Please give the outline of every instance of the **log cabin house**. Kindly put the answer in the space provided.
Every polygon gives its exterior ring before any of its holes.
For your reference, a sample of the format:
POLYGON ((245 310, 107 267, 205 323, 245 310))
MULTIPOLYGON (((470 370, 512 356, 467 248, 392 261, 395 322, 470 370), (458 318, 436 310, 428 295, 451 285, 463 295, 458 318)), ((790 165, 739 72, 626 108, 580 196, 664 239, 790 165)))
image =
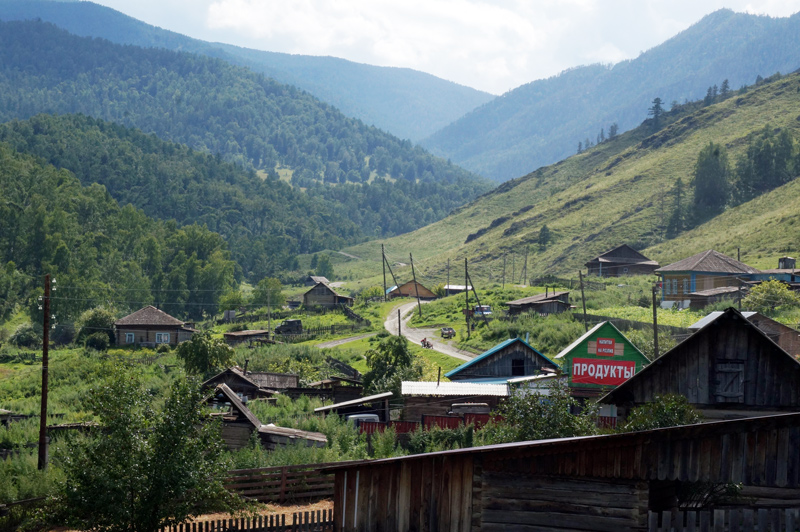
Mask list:
POLYGON ((646 257, 628 245, 623 244, 592 259, 584 264, 588 269, 588 274, 603 277, 617 277, 625 275, 646 275, 653 274, 659 266, 658 262, 652 260, 646 257))
POLYGON ((619 417, 624 418, 630 408, 654 401, 658 395, 677 394, 685 396, 691 405, 700 411, 706 419, 727 419, 758 416, 797 411, 800 407, 800 362, 783 350, 755 325, 734 308, 729 308, 698 331, 657 359, 647 367, 600 399, 600 403, 617 405, 619 417))
POLYGON ((244 401, 260 398, 268 398, 278 393, 299 387, 299 376, 295 374, 289 374, 265 372, 248 372, 246 367, 243 369, 237 366, 232 366, 205 381, 202 385, 205 388, 215 388, 221 384, 225 384, 244 401))
POLYGON ((707 304, 723 299, 737 296, 741 280, 749 280, 761 272, 744 263, 713 250, 708 250, 657 269, 655 273, 661 278, 661 301, 690 301, 692 308, 701 308, 707 304))
POLYGON ((326 283, 319 282, 303 295, 303 305, 306 307, 317 307, 334 308, 342 305, 351 307, 354 303, 354 298, 339 294, 336 290, 326 283))
POLYGON ((517 315, 528 312, 535 312, 540 315, 557 314, 568 310, 572 307, 569 302, 569 291, 555 291, 551 292, 547 291, 545 293, 527 297, 505 303, 508 308, 508 315, 517 315))
POLYGON ((149 347, 153 347, 159 344, 176 345, 191 338, 195 331, 190 325, 152 306, 147 306, 114 322, 117 345, 137 345, 149 347))
POLYGON ((475 383, 483 383, 506 384, 509 379, 520 377, 537 375, 542 372, 555 373, 558 369, 558 365, 520 338, 512 338, 497 345, 478 356, 445 374, 447 378, 453 381, 467 381, 475 383))

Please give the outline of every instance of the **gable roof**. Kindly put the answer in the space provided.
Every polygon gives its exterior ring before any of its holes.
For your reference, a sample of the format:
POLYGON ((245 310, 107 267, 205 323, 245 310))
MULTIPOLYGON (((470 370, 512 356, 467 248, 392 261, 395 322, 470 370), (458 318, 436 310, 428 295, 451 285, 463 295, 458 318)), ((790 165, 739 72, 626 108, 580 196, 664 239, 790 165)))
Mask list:
POLYGON ((607 263, 640 264, 648 264, 658 266, 658 263, 648 258, 627 244, 623 244, 590 260, 587 264, 597 261, 607 263))
POLYGON ((307 278, 315 283, 323 283, 327 285, 331 283, 329 281, 326 277, 322 276, 317 276, 311 275, 307 278))
POLYGON ((304 296, 310 293, 314 290, 321 285, 337 297, 347 299, 353 299, 352 297, 343 295, 337 292, 333 287, 326 283, 322 281, 318 282, 306 292, 305 292, 304 296))
POLYGON ((609 326, 627 342, 634 350, 644 360, 646 364, 650 362, 646 356, 616 328, 612 322, 608 321, 604 321, 599 323, 592 328, 565 348, 558 354, 554 358, 559 359, 563 358, 594 334, 600 329, 605 326, 609 326))
POLYGON ((708 250, 655 270, 657 273, 664 272, 678 272, 687 271, 717 273, 743 274, 758 273, 758 270, 714 250, 708 250))
POLYGON ((115 326, 128 326, 132 325, 145 326, 182 326, 186 323, 162 311, 153 306, 149 305, 116 321, 115 326))
POLYGON ((520 305, 531 304, 539 302, 543 302, 558 299, 560 296, 571 293, 568 291, 561 291, 559 292, 554 292, 538 294, 531 296, 512 301, 506 302, 506 305, 520 305))
POLYGON ((558 365, 529 344, 520 338, 513 338, 500 343, 487 351, 467 362, 445 374, 445 377, 449 377, 456 374, 492 356, 513 343, 519 342, 550 363, 555 367, 558 367, 558 365))
POLYGON ((232 391, 230 387, 223 383, 217 386, 214 393, 215 396, 220 393, 231 403, 232 407, 239 411, 240 414, 244 416, 255 429, 259 429, 262 425, 260 421, 244 404, 235 392, 232 391))

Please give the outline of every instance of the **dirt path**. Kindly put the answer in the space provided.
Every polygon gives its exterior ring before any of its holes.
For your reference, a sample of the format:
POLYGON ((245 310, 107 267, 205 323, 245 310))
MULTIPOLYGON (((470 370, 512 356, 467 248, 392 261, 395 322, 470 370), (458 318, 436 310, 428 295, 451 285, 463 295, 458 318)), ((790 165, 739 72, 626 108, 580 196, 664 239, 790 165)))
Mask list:
POLYGON ((397 311, 400 310, 401 332, 409 341, 420 344, 422 339, 425 338, 432 342, 434 350, 443 354, 466 361, 472 360, 476 355, 467 351, 463 351, 451 346, 442 340, 439 335, 439 329, 431 328, 426 328, 418 329, 409 327, 408 323, 411 318, 411 312, 418 303, 414 301, 412 302, 404 303, 393 309, 384 324, 385 329, 391 334, 398 335, 398 324, 397 311))
POLYGON ((316 345, 316 347, 321 348, 329 348, 338 346, 346 343, 371 337, 376 335, 379 333, 369 333, 360 335, 331 341, 321 343, 316 345))

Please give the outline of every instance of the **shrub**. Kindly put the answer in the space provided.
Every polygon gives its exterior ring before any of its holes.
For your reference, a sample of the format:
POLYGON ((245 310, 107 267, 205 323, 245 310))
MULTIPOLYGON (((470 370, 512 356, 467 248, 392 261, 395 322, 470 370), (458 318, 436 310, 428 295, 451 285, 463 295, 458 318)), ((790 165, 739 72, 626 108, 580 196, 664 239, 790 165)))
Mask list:
POLYGON ((49 336, 51 343, 55 345, 67 345, 75 341, 76 333, 74 325, 70 323, 60 324, 56 325, 55 329, 52 329, 49 336))
POLYGON ((656 396, 655 401, 632 409, 628 416, 627 422, 621 430, 628 432, 694 424, 701 422, 702 417, 689 403, 687 398, 681 395, 671 394, 656 396))
POLYGON ((41 339, 39 334, 29 321, 18 326, 14 333, 10 337, 10 343, 18 347, 33 348, 38 348, 41 344, 41 339))
POLYGON ((110 344, 108 335, 104 332, 96 332, 87 336, 85 342, 85 346, 88 348, 94 349, 98 351, 106 351, 110 344))
POLYGON ((76 340, 77 344, 85 344, 87 337, 95 333, 101 332, 107 336, 110 345, 115 341, 114 330, 115 314, 110 310, 102 307, 99 307, 83 312, 76 322, 79 330, 76 340))

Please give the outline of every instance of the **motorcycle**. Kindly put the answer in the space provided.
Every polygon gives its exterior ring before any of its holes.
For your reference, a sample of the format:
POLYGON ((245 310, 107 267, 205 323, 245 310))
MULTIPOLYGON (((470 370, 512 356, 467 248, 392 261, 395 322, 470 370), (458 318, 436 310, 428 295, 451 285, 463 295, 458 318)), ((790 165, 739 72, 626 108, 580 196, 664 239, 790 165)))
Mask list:
POLYGON ((423 339, 421 342, 421 346, 424 348, 426 348, 431 349, 433 346, 432 342, 428 341, 427 339, 423 339))

